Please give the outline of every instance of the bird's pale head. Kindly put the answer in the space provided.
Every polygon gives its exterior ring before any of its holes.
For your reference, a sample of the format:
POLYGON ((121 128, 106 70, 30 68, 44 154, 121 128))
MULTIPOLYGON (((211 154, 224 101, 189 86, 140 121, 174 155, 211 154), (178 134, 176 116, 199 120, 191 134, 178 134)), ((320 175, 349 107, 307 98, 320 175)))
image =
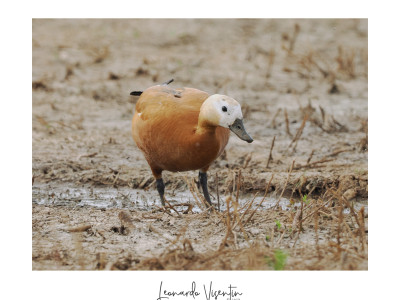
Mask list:
POLYGON ((215 126, 219 126, 223 127, 228 128, 237 135, 241 139, 251 143, 253 140, 249 134, 248 135, 243 124, 243 116, 240 104, 234 99, 230 97, 223 95, 218 94, 214 94, 207 98, 202 105, 200 111, 200 115, 199 117, 209 124, 215 126))

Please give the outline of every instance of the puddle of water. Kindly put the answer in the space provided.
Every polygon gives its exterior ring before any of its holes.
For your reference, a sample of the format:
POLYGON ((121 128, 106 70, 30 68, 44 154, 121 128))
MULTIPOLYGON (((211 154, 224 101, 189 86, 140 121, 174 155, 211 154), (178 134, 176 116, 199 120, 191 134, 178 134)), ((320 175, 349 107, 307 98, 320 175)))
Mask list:
MULTIPOLYGON (((75 207, 91 207, 107 209, 112 208, 122 208, 140 210, 150 210, 154 208, 154 205, 161 206, 159 196, 157 190, 149 190, 147 191, 127 188, 93 187, 82 187, 63 185, 59 185, 51 186, 45 184, 32 186, 32 201, 34 204, 45 205, 75 207)), ((201 212, 201 211, 191 193, 187 191, 185 192, 176 192, 174 195, 166 194, 168 201, 172 204, 189 203, 193 204, 193 212, 201 212)), ((267 209, 272 207, 277 204, 278 199, 274 197, 266 197, 259 209, 267 209)), ((294 208, 290 204, 289 200, 285 198, 281 198, 279 205, 284 210, 288 210, 294 208)), ((366 203, 355 202, 354 207, 357 212, 364 205, 367 214, 368 208, 366 203)), ((239 201, 240 206, 243 206, 251 197, 242 197, 239 201)), ((263 197, 260 196, 255 198, 253 205, 254 208, 260 203, 263 197)), ((221 196, 220 205, 222 211, 226 210, 226 203, 221 196)), ((345 214, 350 213, 350 209, 344 209, 345 214)), ((301 205, 299 202, 294 204, 295 208, 301 205)), ((211 201, 216 204, 218 200, 214 199, 211 201)))

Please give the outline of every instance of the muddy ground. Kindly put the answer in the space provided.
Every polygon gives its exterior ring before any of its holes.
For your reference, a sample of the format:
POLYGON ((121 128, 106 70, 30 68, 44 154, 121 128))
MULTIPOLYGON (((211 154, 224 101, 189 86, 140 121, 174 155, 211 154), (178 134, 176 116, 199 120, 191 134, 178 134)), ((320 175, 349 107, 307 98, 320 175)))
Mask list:
POLYGON ((32 128, 32 270, 53 269, 233 269, 368 269, 368 20, 221 20, 212 19, 194 20, 111 20, 37 20, 33 21, 32 128), (241 102, 247 130, 255 141, 250 145, 232 135, 225 152, 209 170, 209 186, 213 202, 220 200, 221 212, 209 212, 204 209, 196 186, 197 172, 181 174, 164 172, 167 199, 173 204, 190 204, 194 207, 175 206, 176 210, 160 211, 158 197, 150 170, 131 137, 131 120, 137 98, 128 94, 165 81, 174 77, 173 87, 195 87, 211 93, 227 94, 241 102))

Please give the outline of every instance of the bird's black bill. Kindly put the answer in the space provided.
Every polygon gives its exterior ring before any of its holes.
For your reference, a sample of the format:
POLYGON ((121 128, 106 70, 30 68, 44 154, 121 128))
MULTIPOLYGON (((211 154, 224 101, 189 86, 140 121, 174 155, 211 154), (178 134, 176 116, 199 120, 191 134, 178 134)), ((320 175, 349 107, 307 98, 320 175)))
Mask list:
POLYGON ((241 139, 248 142, 249 143, 253 142, 253 140, 251 136, 247 133, 243 124, 243 121, 240 119, 236 119, 234 123, 228 127, 234 133, 241 139))

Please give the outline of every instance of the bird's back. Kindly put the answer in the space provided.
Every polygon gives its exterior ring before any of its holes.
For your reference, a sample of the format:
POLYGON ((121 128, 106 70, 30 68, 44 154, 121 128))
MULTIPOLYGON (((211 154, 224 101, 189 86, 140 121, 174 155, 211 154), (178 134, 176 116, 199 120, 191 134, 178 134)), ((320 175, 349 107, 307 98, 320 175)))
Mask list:
POLYGON ((159 114, 165 118, 170 115, 174 115, 176 117, 190 119, 186 121, 188 122, 192 121, 197 123, 198 115, 202 104, 209 96, 206 92, 191 88, 174 89, 168 86, 159 85, 159 86, 150 87, 144 91, 137 102, 135 110, 137 113, 141 113, 142 118, 157 119, 159 114))
MULTIPOLYGON (((153 139, 147 143, 157 144, 159 142, 165 144, 169 138, 173 140, 178 136, 189 136, 197 124, 201 105, 208 97, 207 93, 193 88, 173 89, 167 86, 156 86, 146 89, 140 97, 136 105, 132 125, 132 131, 134 140, 143 151, 146 151, 139 146, 144 140, 153 139), (160 138, 166 139, 163 141, 156 141, 160 138)), ((153 148, 148 146, 147 148, 153 148)))

